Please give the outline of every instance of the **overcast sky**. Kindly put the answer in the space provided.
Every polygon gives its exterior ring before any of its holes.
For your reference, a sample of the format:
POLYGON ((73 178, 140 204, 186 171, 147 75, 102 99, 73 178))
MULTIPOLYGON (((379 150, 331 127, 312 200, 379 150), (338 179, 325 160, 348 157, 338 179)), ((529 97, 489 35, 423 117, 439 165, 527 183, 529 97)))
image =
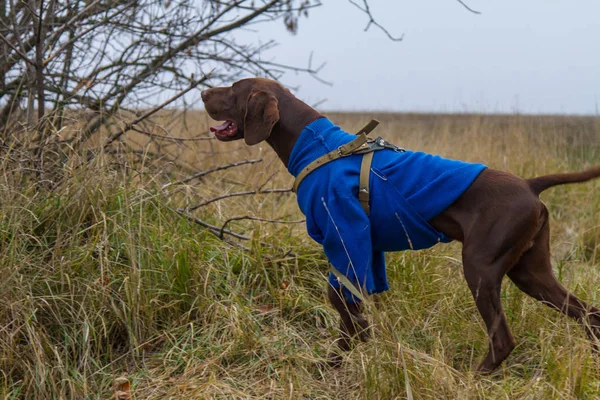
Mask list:
POLYGON ((325 5, 311 11, 308 19, 301 19, 297 36, 288 33, 281 22, 260 25, 242 33, 245 40, 268 40, 274 38, 281 44, 263 56, 282 63, 305 65, 313 51, 313 64, 328 63, 319 75, 334 85, 327 86, 306 75, 289 73, 280 80, 286 85, 298 87, 297 96, 310 104, 326 99, 320 106, 320 110, 367 110, 457 112, 500 112, 600 114, 600 0, 498 0, 494 1, 466 0, 469 5, 483 14, 477 15, 468 12, 456 0, 370 0, 372 12, 378 21, 394 35, 404 35, 404 41, 394 43, 374 27, 364 33, 367 17, 346 0, 325 0, 325 5))

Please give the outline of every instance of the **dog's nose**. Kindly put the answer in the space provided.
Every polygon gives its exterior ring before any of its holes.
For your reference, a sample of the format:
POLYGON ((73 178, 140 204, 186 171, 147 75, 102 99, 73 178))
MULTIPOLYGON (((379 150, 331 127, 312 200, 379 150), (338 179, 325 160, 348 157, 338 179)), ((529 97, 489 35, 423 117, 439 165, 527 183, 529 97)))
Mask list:
POLYGON ((201 97, 203 101, 206 99, 207 94, 207 90, 205 89, 206 90, 202 90, 201 93, 201 97))

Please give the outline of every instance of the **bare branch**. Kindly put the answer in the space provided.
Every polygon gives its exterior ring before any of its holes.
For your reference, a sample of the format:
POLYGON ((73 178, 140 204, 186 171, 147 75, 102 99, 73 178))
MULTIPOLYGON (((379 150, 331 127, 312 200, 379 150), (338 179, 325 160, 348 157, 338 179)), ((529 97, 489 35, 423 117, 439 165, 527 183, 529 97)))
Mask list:
POLYGON ((36 66, 35 61, 32 60, 23 53, 8 40, 5 36, 0 33, 0 40, 1 40, 13 50, 20 58, 28 63, 33 66, 36 66))
POLYGON ((364 30, 365 32, 369 29, 371 25, 375 26, 381 30, 390 40, 395 41, 402 41, 404 37, 404 33, 400 37, 396 37, 390 34, 388 30, 377 22, 371 13, 369 5, 367 0, 363 0, 363 4, 362 6, 353 0, 347 0, 352 4, 367 15, 369 19, 368 23, 364 30))
MULTIPOLYGON (((196 217, 181 210, 177 210, 170 208, 168 208, 172 211, 201 226, 205 228, 216 237, 233 246, 249 252, 251 249, 238 243, 234 241, 229 240, 223 236, 228 235, 240 240, 250 241, 252 239, 250 237, 243 235, 237 233, 229 230, 224 229, 224 227, 220 228, 213 225, 209 224, 202 220, 196 217)), ((292 251, 287 251, 284 257, 291 256, 296 256, 292 251)), ((269 243, 263 242, 261 240, 260 244, 269 247, 273 247, 269 243)), ((291 221, 294 223, 301 223, 296 221, 291 221)), ((265 256, 266 258, 270 258, 269 256, 265 256)))
POLYGON ((227 230, 222 229, 213 225, 209 224, 194 216, 180 209, 175 209, 169 208, 174 212, 206 228, 217 237, 222 238, 222 234, 226 234, 241 240, 245 240, 249 241, 251 238, 247 236, 243 235, 227 230))
POLYGON ((177 137, 161 135, 146 131, 138 128, 133 125, 130 129, 141 134, 148 136, 152 138, 172 141, 177 142, 192 142, 196 141, 215 140, 215 137, 204 136, 188 138, 177 137))
POLYGON ((187 211, 193 211, 197 209, 205 206, 214 202, 229 198, 243 196, 262 194, 283 193, 291 193, 293 189, 270 189, 247 191, 230 193, 215 197, 210 199, 191 207, 186 208, 187 211))
POLYGON ((243 216, 232 217, 226 220, 222 226, 218 236, 222 239, 225 232, 225 228, 230 222, 244 220, 251 220, 269 223, 288 224, 298 224, 306 222, 305 218, 301 220, 288 221, 281 219, 266 219, 247 215, 243 216))
POLYGON ((194 174, 176 182, 164 184, 161 189, 164 189, 171 186, 186 183, 192 180, 200 178, 209 174, 215 172, 235 167, 243 165, 250 164, 259 163, 263 161, 263 159, 254 159, 252 160, 246 160, 223 165, 207 170, 194 174))
POLYGON ((461 0, 457 0, 461 5, 469 11, 475 14, 481 14, 481 12, 475 10, 469 7, 466 3, 461 0))

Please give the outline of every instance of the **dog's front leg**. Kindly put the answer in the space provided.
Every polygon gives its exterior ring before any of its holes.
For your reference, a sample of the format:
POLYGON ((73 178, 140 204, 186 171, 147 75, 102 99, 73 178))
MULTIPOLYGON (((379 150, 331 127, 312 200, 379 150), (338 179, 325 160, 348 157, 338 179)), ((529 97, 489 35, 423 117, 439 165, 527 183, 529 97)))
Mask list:
MULTIPOLYGON (((364 307, 360 302, 354 303, 348 303, 345 299, 341 288, 337 289, 328 284, 328 298, 341 317, 340 328, 341 336, 337 341, 338 347, 345 352, 351 349, 353 339, 357 338, 365 343, 370 338, 369 324, 362 312, 364 307)), ((332 352, 329 356, 329 365, 336 367, 340 365, 342 357, 338 352, 332 352)))

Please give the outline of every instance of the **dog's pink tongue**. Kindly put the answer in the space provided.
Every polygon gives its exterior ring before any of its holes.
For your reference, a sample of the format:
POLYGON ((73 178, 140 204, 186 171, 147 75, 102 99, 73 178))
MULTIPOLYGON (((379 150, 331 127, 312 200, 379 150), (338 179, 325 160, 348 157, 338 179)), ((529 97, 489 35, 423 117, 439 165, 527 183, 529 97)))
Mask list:
POLYGON ((220 125, 212 127, 210 127, 210 131, 214 133, 215 132, 220 132, 226 130, 230 126, 232 122, 230 121, 226 121, 220 125))

